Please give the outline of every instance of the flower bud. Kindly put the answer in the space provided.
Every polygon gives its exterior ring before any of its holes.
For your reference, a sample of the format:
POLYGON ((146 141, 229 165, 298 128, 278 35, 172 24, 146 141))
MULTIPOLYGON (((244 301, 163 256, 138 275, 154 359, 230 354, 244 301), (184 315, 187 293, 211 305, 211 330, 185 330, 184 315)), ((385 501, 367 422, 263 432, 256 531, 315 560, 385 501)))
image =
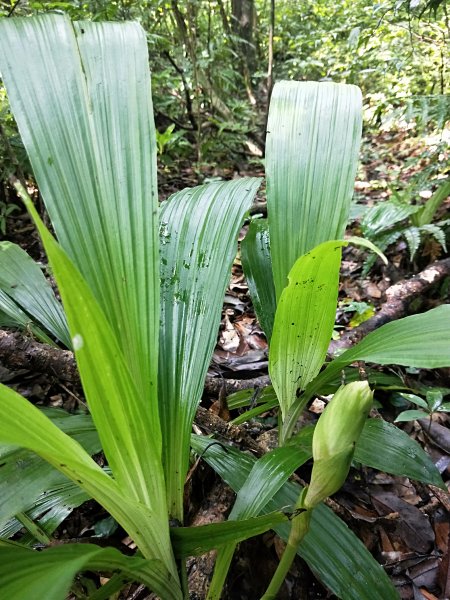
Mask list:
POLYGON ((304 508, 311 509, 324 499, 337 491, 344 483, 349 471, 354 452, 355 445, 360 436, 372 404, 373 394, 367 382, 361 381, 342 386, 336 393, 320 417, 315 429, 312 444, 314 462, 310 484, 304 502, 304 508))

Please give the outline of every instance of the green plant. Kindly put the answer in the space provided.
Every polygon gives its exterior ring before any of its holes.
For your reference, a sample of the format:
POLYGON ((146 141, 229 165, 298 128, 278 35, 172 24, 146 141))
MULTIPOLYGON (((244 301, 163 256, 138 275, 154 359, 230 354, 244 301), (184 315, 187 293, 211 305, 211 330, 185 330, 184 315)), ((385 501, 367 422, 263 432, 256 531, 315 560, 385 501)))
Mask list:
POLYGON ((184 137, 184 133, 181 131, 174 131, 175 127, 175 124, 170 124, 162 133, 155 129, 158 155, 164 163, 170 162, 172 160, 170 155, 177 154, 180 156, 182 150, 190 145, 184 137))
MULTIPOLYGON (((227 475, 225 470, 243 468, 249 463, 241 454, 227 459, 217 451, 204 453, 204 457, 239 494, 229 519, 247 518, 259 513, 270 497, 285 489, 282 484, 294 469, 305 462, 305 450, 316 456, 309 490, 320 489, 324 481, 330 485, 329 493, 340 486, 333 475, 340 481, 351 460, 350 445, 338 458, 329 456, 330 462, 322 473, 319 466, 322 455, 315 445, 315 433, 310 451, 311 429, 296 431, 298 417, 315 394, 322 393, 355 360, 387 364, 394 363, 430 367, 449 362, 448 344, 438 332, 449 327, 449 306, 444 306, 424 314, 403 319, 380 328, 322 368, 333 329, 337 299, 341 250, 348 242, 341 241, 350 206, 351 186, 356 169, 361 112, 357 90, 351 86, 342 87, 331 85, 286 82, 275 85, 269 116, 266 160, 268 205, 268 219, 253 222, 242 248, 242 260, 257 313, 270 343, 269 371, 279 406, 279 447, 252 465, 246 480, 227 475), (329 467, 334 460, 344 460, 341 466, 329 467), (314 106, 313 112, 305 110, 304 106, 314 106)), ((292 494, 301 513, 294 517, 290 531, 282 533, 288 544, 277 571, 264 598, 274 598, 296 552, 311 561, 311 548, 306 546, 307 534, 323 547, 329 558, 343 551, 327 532, 318 533, 308 500, 314 493, 297 488, 292 494)), ((359 430, 353 433, 353 443, 365 448, 361 462, 390 472, 403 470, 397 459, 406 449, 407 441, 402 434, 402 453, 390 453, 382 444, 382 426, 372 438, 374 424, 358 420, 353 412, 353 423, 363 430, 358 444, 359 430)), ((357 585, 352 574, 341 571, 340 582, 349 581, 344 592, 325 569, 319 574, 337 593, 349 597, 398 597, 382 574, 367 587, 357 585)), ((233 554, 234 544, 219 550, 209 598, 218 599, 233 554)), ((339 406, 338 396, 355 403, 363 416, 368 407, 360 397, 358 405, 350 384, 337 392, 330 406, 339 406)), ((273 406, 269 392, 250 413, 253 417, 273 406)), ((332 439, 345 438, 342 433, 333 438, 333 426, 319 419, 321 440, 324 427, 332 439)), ((197 438, 193 447, 206 448, 197 438)), ((343 428, 352 437, 348 424, 343 428)), ((347 558, 355 550, 348 550, 347 558)))
MULTIPOLYGON (((113 477, 100 468, 82 447, 18 394, 3 386, 1 392, 3 416, 0 435, 3 442, 17 444, 39 454, 100 503, 133 538, 144 558, 139 559, 136 575, 164 598, 180 598, 182 586, 169 533, 169 517, 183 522, 183 486, 189 458, 189 434, 215 338, 228 273, 235 251, 237 231, 260 182, 256 179, 244 179, 180 192, 162 207, 160 224, 157 204, 155 131, 151 118, 151 100, 145 36, 139 26, 83 23, 72 24, 61 16, 2 21, 2 72, 21 132, 61 246, 47 232, 21 184, 16 185, 40 231, 65 306, 69 335, 64 321, 55 322, 56 336, 74 348, 87 401, 113 477), (163 265, 160 279, 159 256, 163 265)), ((8 300, 23 303, 27 285, 42 285, 37 279, 6 284, 8 300)), ((76 569, 89 562, 92 549, 77 550, 76 569)), ((14 584, 3 570, 2 590, 14 598, 14 584)), ((56 581, 54 596, 63 597, 68 578, 56 581)), ((48 326, 48 310, 39 316, 48 326)), ((15 551, 2 543, 1 552, 15 551)), ((57 555, 56 564, 70 559, 57 555)), ((46 300, 51 312, 56 303, 46 300)), ((128 563, 124 556, 115 565, 128 563)), ((7 245, 1 254, 12 253, 7 245)))
POLYGON ((21 279, 6 269, 1 271, 1 310, 13 320, 18 309, 75 351, 90 416, 40 410, 6 386, 0 386, 2 456, 0 517, 4 539, 25 525, 31 536, 23 536, 21 544, 0 540, 0 588, 10 599, 32 594, 63 599, 76 572, 87 568, 119 572, 93 598, 115 594, 127 578, 142 581, 165 600, 187 597, 184 557, 220 548, 210 598, 219 596, 236 543, 271 528, 294 537, 272 589, 281 583, 286 566, 299 550, 335 594, 365 599, 375 589, 387 599, 397 597, 384 571, 338 518, 317 501, 341 486, 353 457, 363 463, 442 486, 437 470, 416 444, 411 460, 411 441, 394 427, 365 420, 371 397, 367 382, 350 383, 337 392, 311 441, 311 430, 296 432, 298 416, 315 393, 320 393, 355 360, 433 368, 450 364, 446 330, 450 327, 448 306, 384 326, 321 369, 334 325, 343 234, 348 216, 361 129, 361 96, 354 86, 286 82, 275 86, 268 127, 267 161, 270 249, 266 222, 254 222, 246 251, 253 277, 254 291, 271 333, 270 371, 280 410, 280 447, 257 461, 237 450, 212 447, 207 439, 189 436, 215 341, 223 296, 240 226, 260 183, 253 178, 211 184, 174 194, 158 211, 155 169, 156 152, 144 34, 137 24, 71 23, 63 17, 51 15, 38 19, 8 20, 0 23, 1 68, 16 118, 59 242, 48 233, 20 182, 15 184, 40 232, 63 301, 65 315, 26 255, 9 244, 1 246, 0 259, 4 265, 13 256, 21 279), (32 553, 29 544, 46 542, 67 513, 69 496, 77 506, 90 497, 98 501, 134 540, 140 553, 133 557, 93 545, 72 545, 32 553), (170 527, 170 521, 183 523, 183 496, 190 442, 239 494, 228 522, 195 528, 170 527), (309 493, 286 481, 312 454, 317 459, 309 493), (340 420, 331 426, 344 430, 343 447, 319 443, 337 411, 340 420), (109 465, 104 469, 90 457, 102 449, 109 465), (322 482, 335 471, 340 475, 327 487, 322 482), (332 556, 338 567, 329 569, 323 555, 332 556), (397 442, 392 451, 386 438, 397 442))
MULTIPOLYGON (((412 204, 414 195, 409 187, 402 192, 394 191, 392 199, 378 204, 368 209, 361 220, 361 229, 364 236, 375 244, 383 251, 402 237, 404 238, 408 246, 410 259, 412 261, 425 237, 433 237, 446 251, 446 239, 445 228, 447 220, 431 223, 439 208, 450 193, 450 180, 446 179, 441 182, 436 190, 424 205, 412 204)), ((367 273, 374 263, 374 257, 370 257, 366 260, 363 272, 367 273)))
POLYGON ((429 417, 431 423, 432 416, 437 412, 450 412, 450 402, 444 403, 443 401, 444 395, 442 391, 443 390, 435 389, 426 390, 425 399, 415 394, 399 393, 400 397, 407 401, 421 408, 420 409, 403 411, 396 417, 395 422, 399 422, 426 418, 429 417))
POLYGON ((5 203, 0 201, 0 232, 4 235, 6 234, 7 218, 15 211, 19 211, 19 206, 13 203, 5 203))

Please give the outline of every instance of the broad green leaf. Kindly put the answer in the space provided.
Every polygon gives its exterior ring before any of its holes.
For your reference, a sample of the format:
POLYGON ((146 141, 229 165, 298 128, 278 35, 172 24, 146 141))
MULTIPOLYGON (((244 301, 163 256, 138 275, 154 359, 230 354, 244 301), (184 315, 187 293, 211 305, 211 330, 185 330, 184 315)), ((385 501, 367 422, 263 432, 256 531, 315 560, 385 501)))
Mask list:
POLYGON ((419 410, 408 410, 401 412, 396 418, 394 422, 399 422, 422 419, 429 417, 429 414, 423 411, 419 410))
POLYGON ((259 416, 260 415, 273 409, 274 408, 278 407, 278 400, 275 395, 273 399, 263 404, 259 404, 254 408, 247 411, 243 413, 234 419, 230 420, 232 424, 237 425, 244 423, 259 416))
POLYGON ((381 364, 397 364, 411 367, 424 368, 438 368, 450 365, 450 346, 449 342, 450 328, 450 305, 442 305, 425 313, 411 316, 388 323, 367 335, 363 340, 340 356, 337 360, 341 363, 346 362, 363 361, 381 364))
POLYGON ((0 68, 12 108, 40 190, 59 241, 88 283, 116 335, 143 403, 142 412, 148 411, 157 423, 157 364, 159 313, 159 270, 157 225, 156 148, 151 102, 146 35, 137 23, 72 23, 63 15, 47 14, 39 17, 0 20, 0 68))
MULTIPOLYGON (((170 544, 165 497, 164 475, 161 461, 160 430, 155 428, 148 406, 146 411, 142 410, 141 399, 116 338, 106 318, 82 277, 61 248, 45 228, 29 198, 18 188, 37 226, 59 287, 67 317, 84 392, 106 456, 119 490, 134 500, 137 507, 144 509, 151 516, 145 541, 151 547, 158 538, 158 551, 170 568, 174 568, 170 544)), ((139 520, 134 522, 133 529, 140 528, 139 520)), ((115 514, 110 513, 119 521, 115 514)))
POLYGON ((272 386, 266 386, 265 388, 249 389, 244 389, 229 395, 226 400, 230 410, 235 409, 249 407, 254 407, 244 412, 230 422, 234 424, 240 424, 258 416, 263 413, 268 411, 278 406, 278 399, 272 386))
MULTIPOLYGON (((335 595, 346 600, 372 600, 377 597, 386 600, 398 600, 398 595, 390 580, 382 568, 371 555, 363 544, 343 522, 326 505, 319 505, 314 512, 309 531, 302 542, 298 552, 306 561, 315 574, 335 595)), ((254 458, 229 446, 225 450, 216 444, 212 446, 209 439, 201 436, 192 436, 191 440, 193 448, 236 492, 242 487, 255 462, 254 458)), ((281 507, 294 505, 302 488, 296 484, 287 482, 273 499, 268 504, 265 511, 277 510, 281 507)), ((287 540, 289 533, 289 527, 282 524, 275 529, 283 539, 287 540)))
POLYGON ((370 250, 382 259, 383 263, 387 265, 388 261, 386 257, 378 246, 371 241, 367 239, 361 237, 355 236, 350 236, 346 238, 347 245, 348 244, 359 246, 370 250))
POLYGON ((288 274, 298 257, 325 241, 343 237, 349 214, 357 166, 362 124, 362 102, 360 89, 352 85, 328 83, 283 81, 275 84, 271 98, 267 129, 266 149, 267 200, 274 282, 277 300, 286 286, 288 274))
POLYGON ((29 316, 24 312, 10 296, 0 289, 0 326, 7 327, 20 327, 20 328, 30 332, 40 341, 52 345, 56 345, 49 337, 40 327, 33 323, 29 316))
POLYGON ((45 278, 40 268, 27 253, 15 244, 8 242, 0 242, 0 288, 31 317, 68 347, 70 347, 71 343, 66 320, 61 304, 57 301, 50 285, 45 278))
POLYGON ((362 433, 355 447, 354 459, 358 462, 384 472, 405 477, 442 488, 443 482, 438 470, 428 455, 418 443, 397 427, 381 419, 369 419, 366 423, 362 433))
POLYGON ((340 241, 328 241, 318 246, 297 260, 289 274, 289 283, 281 295, 277 308, 269 355, 269 371, 273 386, 277 394, 284 419, 290 407, 306 386, 318 373, 324 362, 334 326, 338 291, 341 256, 341 248, 348 243, 340 241))
POLYGON ((227 396, 227 406, 232 410, 253 406, 256 404, 261 404, 276 400, 276 395, 272 386, 267 386, 263 388, 250 388, 237 391, 227 396))
MULTIPOLYGON (((231 512, 228 518, 229 522, 238 520, 238 521, 257 517, 265 507, 269 501, 279 490, 297 468, 306 462, 310 457, 310 453, 300 448, 284 447, 277 448, 263 456, 255 462, 245 482, 239 490, 231 512)), ((221 593, 238 540, 231 540, 231 542, 218 550, 214 573, 208 596, 210 598, 220 598, 221 593)))
POLYGON ((302 448, 283 447, 275 449, 264 455, 255 462, 244 484, 239 490, 232 510, 229 516, 230 520, 246 519, 258 515, 266 505, 293 473, 297 469, 311 457, 310 453, 302 448))
POLYGON ((422 368, 437 368, 450 365, 450 345, 447 340, 450 332, 450 305, 442 305, 425 313, 414 315, 388 323, 370 333, 357 344, 340 355, 328 364, 326 368, 313 380, 309 383, 303 395, 293 404, 285 421, 285 431, 291 431, 294 427, 300 413, 312 397, 318 393, 323 393, 323 389, 332 381, 336 380, 347 366, 356 361, 363 361, 381 364, 398 364, 411 367, 422 368))
POLYGON ((161 424, 165 441, 163 453, 169 511, 172 516, 182 521, 184 484, 189 462, 189 438, 195 413, 202 394, 204 381, 216 340, 226 286, 229 281, 231 266, 237 250, 237 236, 244 217, 260 184, 260 179, 244 178, 228 182, 213 183, 177 193, 162 205, 160 230, 161 240, 161 321, 159 367, 159 393, 161 424))
POLYGON ((161 522, 145 505, 138 503, 128 490, 121 489, 116 481, 106 474, 80 445, 56 426, 40 411, 21 396, 4 385, 0 385, 0 405, 2 416, 0 423, 0 440, 11 445, 21 446, 36 453, 77 484, 108 511, 124 528, 136 543, 146 558, 156 558, 162 561, 161 571, 171 583, 173 594, 167 598, 181 598, 179 590, 177 573, 173 561, 170 544, 164 545, 164 529, 165 521, 161 522))
MULTIPOLYGON (((428 455, 419 444, 400 429, 382 419, 368 419, 356 444, 354 456, 355 461, 387 473, 405 477, 428 484, 432 484, 438 487, 442 487, 443 483, 439 472, 428 455)), ((288 445, 299 445, 307 452, 312 451, 312 438, 314 427, 302 427, 298 434, 289 440, 288 445)))
POLYGON ((423 368, 438 368, 450 365, 450 346, 449 342, 450 326, 450 305, 443 305, 421 314, 409 316, 386 324, 370 333, 357 344, 332 361, 309 385, 301 402, 305 402, 330 381, 338 377, 343 368, 355 361, 363 361, 381 364, 398 364, 410 367, 423 368))
POLYGON ((414 394, 405 393, 401 393, 398 395, 402 398, 403 398, 409 402, 413 403, 425 409, 428 409, 428 405, 426 401, 422 398, 414 394))
MULTIPOLYGON (((0 462, 1 466, 0 495, 0 536, 5 537, 3 525, 8 518, 19 512, 32 512, 32 518, 36 518, 51 508, 46 503, 50 501, 51 491, 62 486, 69 482, 65 476, 35 454, 21 448, 0 445, 0 462)), ((71 415, 60 410, 43 410, 44 414, 55 417, 51 420, 63 431, 74 439, 91 455, 100 452, 101 446, 89 415, 71 415)), ((66 502, 65 511, 68 515, 71 510, 72 502, 66 502)), ((18 525, 10 522, 9 529, 18 525)), ((81 492, 77 486, 75 494, 81 492)))
POLYGON ((271 338, 276 308, 276 301, 272 270, 268 224, 266 219, 259 219, 251 222, 246 236, 241 243, 241 258, 243 268, 247 281, 254 308, 260 324, 269 342, 271 338))
POLYGON ((236 521, 236 520, 195 527, 171 528, 171 536, 175 554, 178 557, 196 556, 227 544, 232 543, 233 547, 238 543, 244 540, 261 534, 273 528, 277 525, 292 518, 292 513, 277 511, 244 520, 236 521))
MULTIPOLYGON (((49 484, 42 493, 28 498, 26 514, 47 536, 51 536, 57 528, 74 510, 85 502, 91 499, 91 496, 84 491, 75 483, 66 478, 54 468, 53 471, 59 478, 58 482, 49 484)), ((19 533, 23 526, 22 522, 15 516, 0 525, 0 538, 9 538, 19 533)), ((35 537, 29 532, 14 538, 22 544, 28 546, 36 543, 35 537)))
MULTIPOLYGON (((0 484, 0 537, 9 537, 21 530, 22 524, 14 518, 8 518, 20 512, 26 512, 46 533, 51 534, 56 528, 72 511, 76 507, 91 497, 48 463, 32 452, 20 448, 0 446, 1 479, 0 484)), ((43 413, 63 431, 72 437, 91 455, 99 453, 101 446, 90 415, 73 415, 58 409, 43 409, 43 413)), ((20 542, 25 543, 26 536, 20 542)))
POLYGON ((44 598, 48 600, 64 600, 68 595, 73 580, 77 572, 87 570, 120 571, 133 581, 140 581, 163 598, 174 598, 172 587, 165 577, 162 563, 157 560, 149 560, 139 557, 128 557, 113 548, 104 548, 91 544, 69 544, 37 552, 10 542, 0 541, 0 588, 4 597, 10 600, 22 600, 26 598, 44 598))

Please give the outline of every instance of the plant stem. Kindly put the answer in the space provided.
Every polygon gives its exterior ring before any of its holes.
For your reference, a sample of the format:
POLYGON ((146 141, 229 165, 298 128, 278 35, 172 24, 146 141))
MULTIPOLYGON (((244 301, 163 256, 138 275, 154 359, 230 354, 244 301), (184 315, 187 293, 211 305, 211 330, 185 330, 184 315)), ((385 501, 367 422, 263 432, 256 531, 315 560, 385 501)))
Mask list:
POLYGON ((295 558, 299 545, 309 528, 312 510, 308 510, 301 513, 293 519, 290 533, 287 544, 281 559, 269 585, 261 600, 275 600, 279 590, 283 583, 288 573, 295 558))
POLYGON ((177 565, 180 579, 182 593, 184 599, 189 599, 188 581, 186 565, 186 561, 183 557, 177 561, 177 565))

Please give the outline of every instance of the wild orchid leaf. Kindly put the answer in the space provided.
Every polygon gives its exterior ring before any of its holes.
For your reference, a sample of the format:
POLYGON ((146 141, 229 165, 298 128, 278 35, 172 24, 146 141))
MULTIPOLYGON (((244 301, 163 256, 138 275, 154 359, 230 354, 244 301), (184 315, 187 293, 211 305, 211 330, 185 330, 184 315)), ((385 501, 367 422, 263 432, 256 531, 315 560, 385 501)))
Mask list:
MULTIPOLYGON (((398 595, 390 580, 382 568, 375 560, 362 543, 332 511, 323 504, 315 509, 309 531, 300 546, 298 554, 303 557, 313 571, 319 578, 335 595, 346 600, 372 600, 377 597, 387 600, 398 600, 398 595)), ((218 444, 211 445, 210 439, 200 436, 192 436, 191 441, 193 448, 236 492, 243 486, 256 460, 252 457, 232 447, 223 448, 218 444)), ((301 488, 296 484, 287 482, 268 504, 265 511, 276 510, 284 506, 291 506, 297 501, 301 488)), ((289 534, 289 526, 282 524, 275 529, 285 541, 289 534)))
MULTIPOLYGON (((55 479, 59 476, 58 480, 49 481, 43 492, 29 497, 26 503, 25 514, 50 538, 57 528, 74 510, 92 497, 75 483, 69 480, 49 465, 56 475, 55 479)), ((0 538, 10 538, 20 532, 24 525, 17 515, 0 524, 0 538)), ((26 546, 35 545, 36 539, 30 531, 14 539, 26 546)), ((41 483, 44 478, 40 478, 41 483)), ((16 509, 15 514, 18 514, 16 509)))
POLYGON ((324 362, 334 326, 338 291, 341 250, 348 243, 340 241, 329 241, 321 244, 297 260, 289 274, 289 283, 282 293, 278 303, 271 343, 269 361, 269 371, 273 386, 277 394, 284 419, 290 407, 300 395, 307 385, 318 373, 324 362))
POLYGON ((260 324, 269 342, 271 338, 276 308, 276 301, 272 270, 268 224, 266 219, 258 219, 251 222, 246 236, 241 243, 241 258, 243 268, 247 281, 254 308, 260 324))
POLYGON ((241 408, 245 408, 253 406, 256 404, 262 404, 276 400, 276 395, 272 386, 267 386, 263 388, 254 388, 242 389, 227 396, 227 405, 230 410, 235 410, 241 408))
POLYGON ((177 193, 161 206, 161 321, 159 367, 159 393, 161 424, 165 441, 163 452, 169 511, 172 516, 182 521, 183 509, 183 489, 189 461, 189 438, 195 413, 202 394, 204 382, 216 340, 226 286, 229 280, 232 262, 236 254, 238 231, 260 184, 260 179, 244 178, 238 180, 209 184, 177 193))
POLYGON ((26 313, 57 338, 64 343, 66 347, 70 347, 71 343, 66 320, 61 304, 57 300, 50 285, 47 281, 40 268, 27 253, 17 245, 9 242, 0 242, 0 289, 4 292, 26 313))
MULTIPOLYGON (((148 410, 143 412, 140 397, 115 336, 107 320, 83 278, 44 226, 33 205, 21 187, 16 186, 37 226, 60 290, 68 321, 83 387, 91 413, 118 489, 136 505, 129 509, 129 518, 124 521, 138 536, 135 540, 146 557, 154 558, 155 549, 168 567, 176 573, 171 550, 166 510, 164 477, 161 460, 160 430, 153 431, 153 419, 148 410)), ((48 456, 22 442, 23 446, 32 449, 54 465, 48 456)), ((123 523, 123 516, 110 511, 117 521, 123 523)), ((93 495, 108 509, 106 502, 93 495)), ((66 441, 74 442, 65 435, 66 441)), ((13 435, 13 431, 9 430, 8 435, 13 435)))
POLYGON ((155 440, 157 436, 158 409, 156 394, 159 315, 159 273, 157 225, 156 148, 145 32, 137 23, 71 23, 67 16, 47 14, 38 17, 17 19, 2 19, 0 23, 0 69, 13 111, 41 193, 60 243, 84 277, 105 314, 119 342, 141 399, 142 411, 152 415, 155 440))
POLYGON ((267 199, 274 283, 278 300, 287 282, 287 277, 297 258, 324 241, 342 238, 348 220, 357 166, 362 124, 362 107, 361 92, 356 86, 330 83, 283 81, 275 84, 271 98, 267 129, 266 149, 267 199))
MULTIPOLYGON (((231 512, 228 518, 228 522, 244 520, 254 518, 261 513, 269 501, 280 489, 296 469, 302 465, 310 458, 311 454, 301 448, 284 447, 277 448, 263 456, 255 462, 245 482, 239 490, 231 512)), ((208 597, 212 599, 220 598, 221 593, 238 540, 236 539, 218 549, 214 573, 208 597)))
POLYGON ((235 425, 239 425, 257 417, 262 414, 268 412, 274 408, 278 407, 278 400, 274 394, 275 397, 271 400, 263 404, 259 404, 254 408, 242 413, 237 417, 231 420, 230 422, 235 425))
MULTIPOLYGON (((37 455, 21 448, 0 445, 1 480, 0 485, 0 537, 5 537, 4 528, 8 519, 18 512, 33 512, 33 518, 37 518, 51 507, 44 508, 51 495, 51 491, 69 482, 66 477, 37 455)), ((91 455, 98 453, 102 449, 90 415, 71 415, 61 410, 45 410, 41 411, 51 419, 63 431, 76 441, 91 455)), ((65 505, 66 515, 70 513, 73 503, 67 501, 65 505)), ((18 525, 10 522, 8 529, 18 525)), ((82 491, 77 487, 76 495, 82 491)))
POLYGON ((51 345, 55 345, 49 336, 37 325, 29 317, 10 296, 0 289, 0 326, 5 327, 18 327, 33 334, 39 341, 51 345))
POLYGON ((369 334, 357 344, 338 357, 337 362, 346 363, 357 361, 363 361, 381 364, 397 364, 412 367, 429 369, 450 366, 450 345, 447 340, 450 333, 450 305, 443 305, 423 313, 403 318, 386 324, 369 334))
POLYGON ((26 598, 46 598, 46 600, 64 600, 68 595, 73 580, 78 571, 91 570, 118 571, 125 574, 130 580, 142 582, 163 598, 173 598, 172 587, 166 577, 162 563, 157 560, 149 560, 139 557, 126 556, 113 548, 104 548, 91 544, 69 544, 44 550, 39 552, 28 549, 11 542, 0 541, 0 587, 4 596, 10 600, 22 600, 26 598))
POLYGON ((448 341, 450 330, 450 305, 442 305, 421 314, 409 316, 386 324, 370 333, 357 344, 343 353, 332 361, 309 385, 302 400, 304 403, 329 382, 336 378, 346 366, 356 361, 363 361, 380 364, 398 364, 410 367, 423 368, 438 368, 450 365, 450 345, 448 341))
POLYGON ((78 485, 102 505, 124 528, 135 541, 146 558, 156 558, 161 560, 163 564, 162 571, 171 583, 172 593, 168 598, 181 599, 175 566, 173 562, 170 548, 164 546, 163 527, 153 513, 145 506, 137 502, 128 491, 120 488, 117 482, 107 475, 77 442, 64 433, 36 408, 20 395, 3 385, 0 385, 0 405, 2 412, 0 423, 0 440, 6 443, 26 448, 38 454, 78 485))
MULTIPOLYGON (((383 472, 408 478, 439 487, 443 486, 442 478, 429 456, 416 441, 412 439, 400 429, 382 419, 368 419, 358 440, 355 447, 354 460, 359 463, 379 470, 383 472)), ((303 427, 299 433, 290 440, 289 444, 301 446, 306 452, 312 448, 312 439, 313 427, 303 427)))
POLYGON ((233 521, 228 521, 195 527, 189 527, 175 528, 171 529, 171 536, 175 554, 178 557, 196 556, 207 552, 213 549, 221 547, 231 542, 233 546, 238 543, 247 539, 266 532, 281 523, 287 521, 292 517, 292 513, 287 510, 283 511, 277 511, 245 520, 233 521))
POLYGON ((297 468, 306 462, 311 457, 310 453, 302 448, 282 447, 284 448, 276 448, 263 456, 255 462, 244 484, 239 490, 232 510, 229 516, 229 520, 239 520, 257 516, 297 468))

